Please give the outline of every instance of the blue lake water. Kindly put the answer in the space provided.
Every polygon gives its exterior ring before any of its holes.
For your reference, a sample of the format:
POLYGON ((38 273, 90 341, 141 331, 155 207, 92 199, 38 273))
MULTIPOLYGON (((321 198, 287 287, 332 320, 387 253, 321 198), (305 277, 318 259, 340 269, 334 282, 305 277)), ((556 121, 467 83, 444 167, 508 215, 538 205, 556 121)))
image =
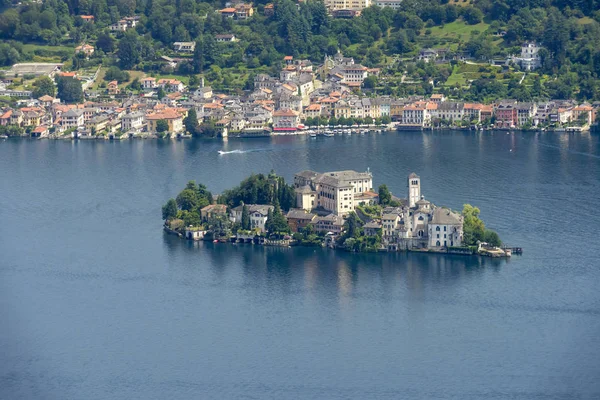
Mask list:
POLYGON ((600 142, 598 134, 475 132, 414 132, 313 139, 295 136, 226 141, 172 141, 80 142, 12 140, 0 141, 0 399, 585 399, 600 399, 600 200, 600 142), (235 184, 252 172, 276 171, 290 181, 300 169, 328 170, 372 170, 376 186, 386 182, 394 194, 404 196, 407 175, 413 171, 421 176, 423 195, 432 202, 458 209, 468 202, 479 207, 488 226, 497 230, 506 243, 525 248, 524 255, 507 261, 410 253, 353 255, 322 249, 287 249, 186 242, 161 232, 160 206, 193 178, 217 193, 235 184))

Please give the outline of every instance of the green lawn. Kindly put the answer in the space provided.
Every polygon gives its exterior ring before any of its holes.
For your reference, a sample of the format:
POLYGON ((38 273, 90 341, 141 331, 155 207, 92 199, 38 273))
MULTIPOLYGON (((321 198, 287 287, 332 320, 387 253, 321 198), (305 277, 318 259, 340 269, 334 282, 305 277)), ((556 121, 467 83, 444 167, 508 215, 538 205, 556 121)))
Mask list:
POLYGON ((435 37, 441 39, 455 39, 464 41, 468 40, 473 31, 485 32, 489 27, 489 24, 484 22, 474 25, 468 25, 462 20, 458 20, 451 23, 446 24, 442 26, 438 26, 429 28, 431 31, 430 37, 435 37))
POLYGON ((49 52, 55 52, 70 51, 74 52, 74 47, 66 46, 55 46, 47 45, 27 44, 23 44, 23 50, 27 52, 32 52, 36 50, 41 50, 49 52))

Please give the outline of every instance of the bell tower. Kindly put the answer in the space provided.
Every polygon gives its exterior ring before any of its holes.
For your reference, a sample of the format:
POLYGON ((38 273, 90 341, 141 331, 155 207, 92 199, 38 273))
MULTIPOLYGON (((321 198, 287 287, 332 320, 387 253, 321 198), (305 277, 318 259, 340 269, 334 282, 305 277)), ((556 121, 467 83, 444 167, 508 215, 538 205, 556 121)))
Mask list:
POLYGON ((421 197, 420 178, 415 173, 411 173, 408 177, 408 197, 409 207, 411 208, 415 207, 417 202, 419 201, 421 197))

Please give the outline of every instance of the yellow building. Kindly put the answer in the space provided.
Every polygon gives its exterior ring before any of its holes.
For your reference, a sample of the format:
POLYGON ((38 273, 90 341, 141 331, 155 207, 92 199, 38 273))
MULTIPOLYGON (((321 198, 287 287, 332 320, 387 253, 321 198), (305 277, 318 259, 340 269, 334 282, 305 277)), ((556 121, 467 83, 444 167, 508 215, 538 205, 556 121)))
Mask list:
POLYGON ((147 116, 147 126, 149 132, 157 132, 157 125, 158 121, 163 120, 167 121, 168 127, 168 132, 173 133, 177 133, 183 131, 183 116, 174 109, 167 109, 147 116))

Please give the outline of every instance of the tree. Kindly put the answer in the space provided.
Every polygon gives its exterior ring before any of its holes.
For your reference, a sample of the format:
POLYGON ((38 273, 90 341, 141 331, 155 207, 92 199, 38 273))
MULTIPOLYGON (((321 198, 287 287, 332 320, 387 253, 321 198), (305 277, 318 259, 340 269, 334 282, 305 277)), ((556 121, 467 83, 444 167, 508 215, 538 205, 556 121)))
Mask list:
POLYGON ((483 222, 479 217, 480 211, 477 207, 474 207, 469 204, 464 204, 462 214, 464 218, 463 227, 463 240, 464 244, 469 245, 476 245, 478 241, 484 241, 485 226, 483 222))
POLYGON ((78 79, 71 77, 58 77, 57 80, 57 97, 61 99, 64 103, 78 103, 83 102, 84 97, 81 83, 78 79))
POLYGON ((362 221, 360 220, 355 212, 350 212, 348 215, 344 224, 345 232, 344 239, 358 237, 361 231, 362 221))
POLYGON ((111 35, 106 32, 102 32, 104 33, 99 34, 96 41, 96 47, 106 53, 110 53, 114 51, 115 47, 115 42, 111 35))
POLYGON ((129 72, 123 71, 116 66, 112 66, 107 69, 104 78, 106 81, 110 81, 115 80, 120 83, 128 81, 130 78, 129 72))
POLYGON ((162 207, 162 219, 165 220, 169 220, 175 218, 177 215, 178 210, 176 200, 174 199, 169 199, 167 203, 162 207))
POLYGON ((374 75, 370 75, 366 78, 364 79, 363 84, 364 88, 374 89, 377 85, 377 77, 374 75))
POLYGON ((289 233, 290 231, 287 221, 285 217, 282 213, 281 209, 277 201, 275 205, 273 211, 269 210, 268 216, 265 225, 266 230, 271 234, 276 233, 289 233))
POLYGON ((53 97, 55 96, 55 87, 54 83, 50 77, 46 76, 41 76, 36 79, 33 85, 35 88, 32 94, 34 98, 39 98, 45 95, 53 97))
POLYGON ((166 94, 163 87, 162 86, 158 88, 157 95, 158 99, 161 100, 166 96, 166 94))
POLYGON ((186 211, 190 211, 194 210, 198 208, 198 195, 196 191, 189 188, 187 188, 180 192, 176 199, 176 203, 180 209, 186 211))
POLYGON ((169 130, 169 126, 167 121, 163 119, 159 120, 158 120, 156 124, 156 132, 159 133, 163 133, 168 131, 169 130))
POLYGON ((132 69, 140 61, 141 57, 140 50, 139 39, 136 33, 132 29, 125 34, 119 43, 118 47, 119 63, 121 68, 125 70, 132 69))
POLYGON ((183 122, 185 127, 188 132, 194 136, 199 136, 201 133, 200 124, 199 124, 196 111, 194 107, 192 107, 188 112, 188 114, 184 120, 183 122))
POLYGON ((492 230, 486 229, 484 235, 484 239, 483 241, 493 246, 499 247, 502 246, 502 241, 501 241, 499 236, 496 232, 492 230))
POLYGON ((388 205, 391 201, 392 200, 392 196, 387 186, 388 185, 383 184, 379 186, 379 200, 380 204, 384 205, 388 205))
POLYGON ((241 224, 242 229, 246 230, 250 230, 251 226, 251 224, 248 207, 244 204, 242 209, 241 224))

